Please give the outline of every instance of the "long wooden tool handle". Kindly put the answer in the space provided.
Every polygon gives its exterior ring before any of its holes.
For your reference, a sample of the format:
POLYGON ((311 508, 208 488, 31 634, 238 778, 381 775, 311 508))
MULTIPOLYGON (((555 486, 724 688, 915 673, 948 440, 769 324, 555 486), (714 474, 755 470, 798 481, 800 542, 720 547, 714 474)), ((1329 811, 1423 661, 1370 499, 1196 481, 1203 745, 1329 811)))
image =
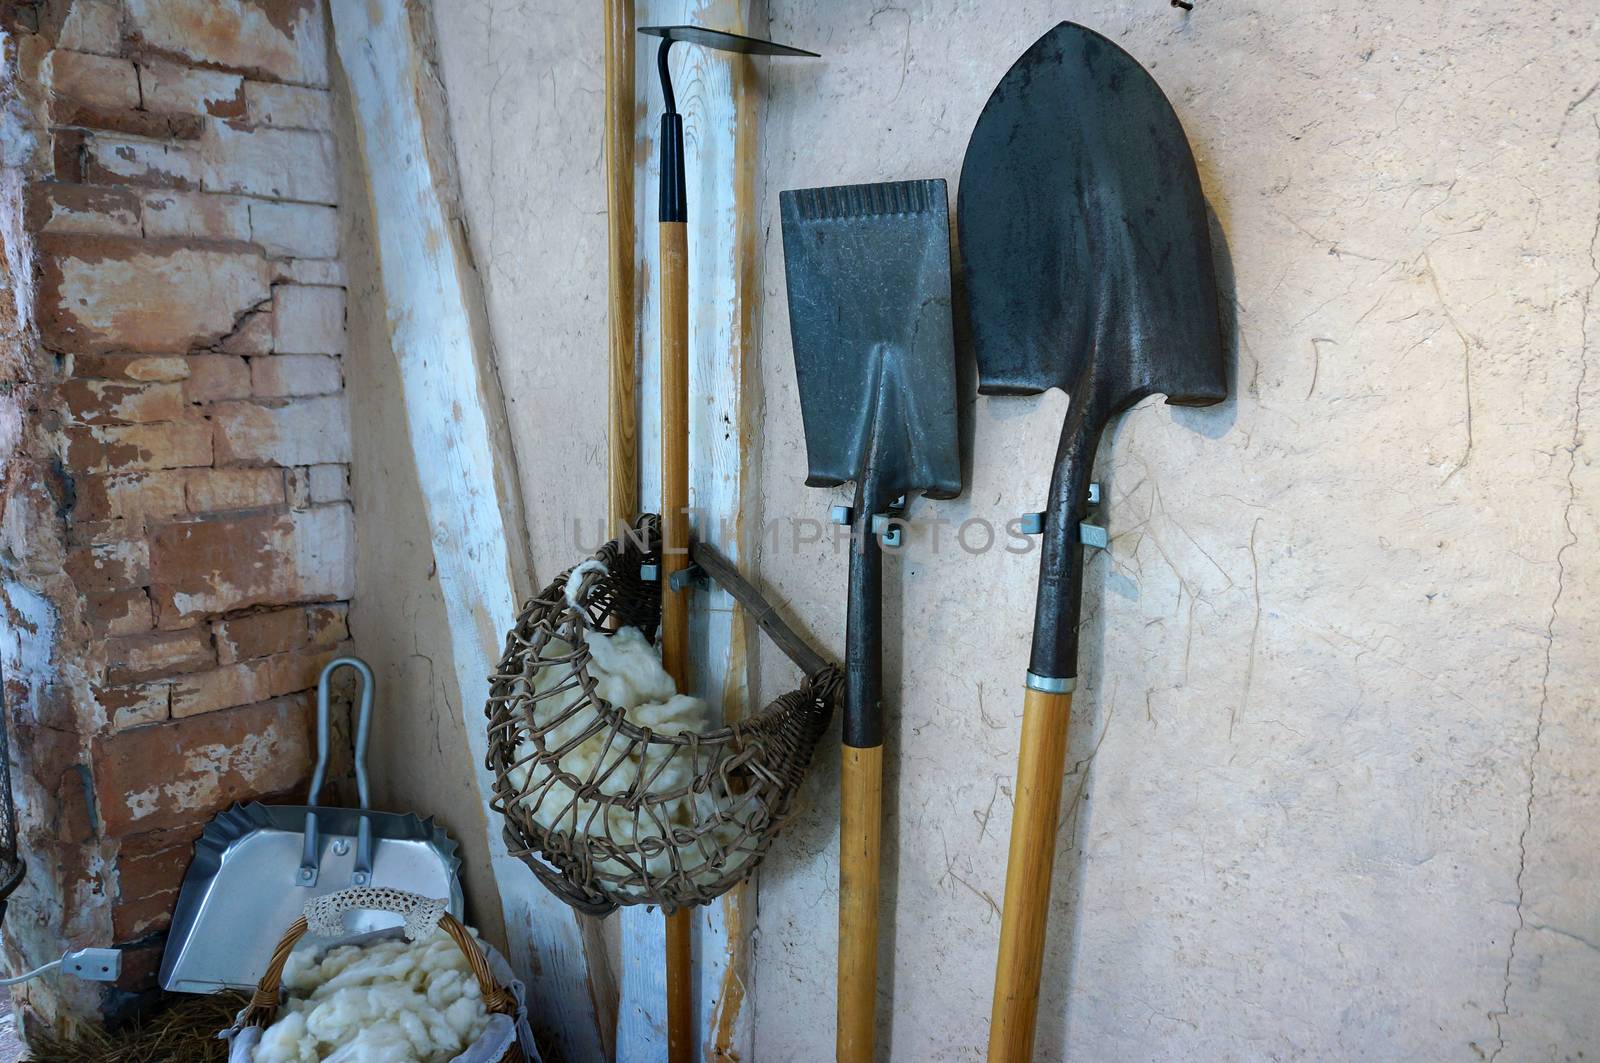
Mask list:
POLYGON ((1072 695, 1041 692, 1030 688, 1026 695, 1005 888, 1000 945, 991 1017, 988 1063, 1024 1063, 1031 1059, 1046 933, 1055 842, 1072 695))
POLYGON ((635 363, 634 141, 635 137, 634 36, 633 0, 609 0, 605 8, 605 147, 607 174, 608 306, 610 384, 608 398, 608 525, 604 538, 620 535, 620 524, 631 524, 637 515, 638 504, 635 363))
MULTIPOLYGON (((688 565, 688 356, 686 223, 668 222, 660 224, 661 342, 660 375, 663 544, 660 573, 662 584, 661 646, 663 665, 681 692, 690 689, 688 641, 688 590, 669 590, 671 574, 688 565)), ((666 917, 668 1063, 690 1063, 693 1057, 692 975, 690 957, 690 913, 685 909, 666 917)))
POLYGON ((879 889, 881 858, 882 745, 864 747, 842 746, 838 984, 836 1055, 839 1063, 870 1063, 874 1055, 877 970, 879 889))
POLYGON ((841 782, 839 940, 837 983, 837 1058, 842 1063, 870 1063, 875 1053, 879 890, 881 850, 883 729, 881 604, 883 559, 879 541, 872 527, 878 484, 871 464, 857 490, 846 626, 847 658, 841 782))

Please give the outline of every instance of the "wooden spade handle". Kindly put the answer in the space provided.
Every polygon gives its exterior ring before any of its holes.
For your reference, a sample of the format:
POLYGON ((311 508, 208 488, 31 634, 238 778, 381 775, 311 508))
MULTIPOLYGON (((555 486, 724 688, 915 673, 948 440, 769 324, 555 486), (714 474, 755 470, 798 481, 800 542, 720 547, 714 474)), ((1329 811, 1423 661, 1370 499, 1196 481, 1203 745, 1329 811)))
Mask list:
POLYGON ((874 1056, 882 799, 882 745, 861 748, 846 745, 842 748, 837 1032, 836 1053, 839 1063, 870 1063, 874 1056))
POLYGON ((1053 861, 1072 695, 1047 693, 1028 688, 1026 695, 1004 897, 1000 945, 992 1008, 988 1063, 1024 1063, 1031 1059, 1046 934, 1053 861))

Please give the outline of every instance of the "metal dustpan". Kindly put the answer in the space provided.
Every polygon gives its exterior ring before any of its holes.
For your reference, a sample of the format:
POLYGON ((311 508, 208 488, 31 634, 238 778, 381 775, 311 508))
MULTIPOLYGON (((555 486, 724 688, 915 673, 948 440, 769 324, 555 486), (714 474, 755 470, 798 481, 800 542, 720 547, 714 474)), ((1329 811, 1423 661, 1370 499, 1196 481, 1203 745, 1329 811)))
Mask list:
MULTIPOLYGON (((204 993, 256 987, 282 934, 311 899, 352 886, 388 886, 434 898, 448 898, 450 913, 460 919, 463 908, 456 843, 432 820, 409 814, 371 811, 365 759, 374 689, 372 670, 358 658, 342 657, 327 664, 318 684, 318 755, 306 806, 236 805, 219 815, 204 829, 180 892, 160 971, 161 987, 173 992, 204 993), (363 679, 354 753, 360 809, 322 808, 317 804, 329 757, 329 679, 339 667, 352 667, 363 679)), ((360 912, 348 916, 348 933, 355 934, 401 925, 401 917, 385 912, 360 912)), ((331 940, 307 935, 298 947, 322 948, 331 940)))

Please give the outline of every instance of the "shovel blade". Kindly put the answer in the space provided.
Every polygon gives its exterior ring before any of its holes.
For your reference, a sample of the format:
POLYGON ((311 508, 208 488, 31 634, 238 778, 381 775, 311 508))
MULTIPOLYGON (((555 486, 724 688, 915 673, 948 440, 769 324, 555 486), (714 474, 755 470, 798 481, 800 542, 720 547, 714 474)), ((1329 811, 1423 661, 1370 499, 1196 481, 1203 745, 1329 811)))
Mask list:
POLYGON ((1047 33, 1021 56, 994 90, 973 131, 962 170, 958 209, 960 246, 982 393, 1027 395, 1058 386, 1079 402, 1092 374, 1097 403, 1114 413, 1151 394, 1164 393, 1171 404, 1208 405, 1227 397, 1207 214, 1193 157, 1178 119, 1156 82, 1136 61, 1105 37, 1065 21, 1047 33))
POLYGON ((955 497, 961 490, 951 310, 948 203, 943 179, 783 191, 780 197, 790 321, 811 486, 874 483, 872 506, 916 491, 937 498, 955 497))

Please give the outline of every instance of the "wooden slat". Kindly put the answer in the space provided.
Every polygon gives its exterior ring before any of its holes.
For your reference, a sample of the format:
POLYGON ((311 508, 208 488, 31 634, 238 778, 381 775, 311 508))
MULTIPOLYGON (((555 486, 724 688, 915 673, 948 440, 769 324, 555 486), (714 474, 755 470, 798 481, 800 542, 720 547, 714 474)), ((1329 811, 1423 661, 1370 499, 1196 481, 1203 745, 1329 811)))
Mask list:
MULTIPOLYGON (((482 707, 492 662, 532 575, 523 546, 526 537, 505 419, 487 345, 478 340, 483 298, 451 206, 458 202, 440 89, 432 74, 421 21, 413 23, 404 0, 333 4, 336 49, 348 77, 362 159, 370 189, 388 325, 403 387, 409 430, 449 625, 456 702, 465 708, 464 738, 479 769, 479 791, 490 792, 482 707)), ((523 865, 507 854, 496 817, 485 817, 491 868, 501 902, 511 961, 526 983, 533 1022, 571 1059, 607 1059, 611 1040, 595 996, 604 994, 604 978, 592 984, 583 929, 573 911, 537 884, 523 865)))
POLYGON ((608 318, 610 369, 608 407, 608 535, 616 535, 619 524, 633 521, 638 511, 638 459, 636 365, 638 320, 635 293, 634 149, 636 100, 634 72, 635 38, 633 0, 605 0, 605 144, 607 169, 608 249, 608 318))

